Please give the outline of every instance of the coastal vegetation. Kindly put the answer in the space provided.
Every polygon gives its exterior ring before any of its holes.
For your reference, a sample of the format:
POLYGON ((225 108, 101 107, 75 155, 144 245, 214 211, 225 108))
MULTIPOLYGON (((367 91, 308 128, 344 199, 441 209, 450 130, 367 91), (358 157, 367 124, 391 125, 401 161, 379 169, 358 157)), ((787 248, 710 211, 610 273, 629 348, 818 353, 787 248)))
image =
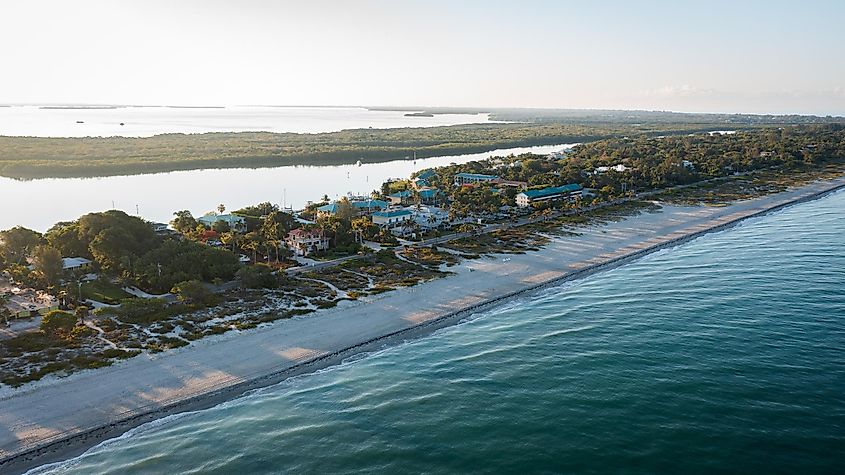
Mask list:
MULTIPOLYGON (((427 232, 393 235, 393 229, 376 224, 371 212, 361 212, 346 198, 329 207, 328 200, 312 206, 297 217, 265 202, 223 215, 225 205, 216 206, 219 213, 197 219, 187 210, 176 211, 169 230, 116 210, 87 214, 73 221, 58 223, 43 234, 21 227, 0 231, 0 280, 50 294, 58 303, 40 316, 40 327, 0 340, 0 383, 15 386, 55 373, 60 374, 107 365, 122 358, 184 346, 205 337, 249 329, 281 319, 295 317, 450 275, 450 268, 468 260, 537 251, 556 238, 578 234, 586 226, 600 225, 640 213, 660 211, 661 203, 717 205, 772 193, 816 179, 841 176, 845 169, 845 126, 831 124, 761 129, 727 134, 700 133, 657 137, 641 136, 606 139, 578 146, 562 156, 525 155, 500 157, 420 171, 412 179, 387 182, 370 196, 384 202, 397 192, 409 191, 410 209, 421 209, 421 183, 436 196, 449 216, 443 224, 427 232), (312 253, 311 258, 341 258, 310 270, 308 261, 295 260, 287 241, 294 230, 316 231, 330 246, 312 253), (575 182, 587 189, 586 193, 518 206, 515 200, 520 189, 536 190, 575 182), (457 176, 469 173, 483 181, 459 185, 457 176), (91 265, 64 268, 65 257, 91 265)), ((0 307, 8 320, 8 295, 0 291, 0 307)))
POLYGON ((402 159, 415 155, 420 158, 436 156, 482 152, 500 148, 582 142, 627 135, 684 133, 719 128, 725 124, 619 124, 609 123, 585 125, 556 123, 542 124, 515 123, 468 125, 422 128, 380 129, 359 129, 313 134, 249 132, 236 133, 166 134, 143 138, 116 137, 58 138, 16 137, 0 137, 0 175, 15 178, 78 177, 122 175, 208 168, 249 168, 291 165, 333 165, 354 163, 358 160, 374 162, 402 159))

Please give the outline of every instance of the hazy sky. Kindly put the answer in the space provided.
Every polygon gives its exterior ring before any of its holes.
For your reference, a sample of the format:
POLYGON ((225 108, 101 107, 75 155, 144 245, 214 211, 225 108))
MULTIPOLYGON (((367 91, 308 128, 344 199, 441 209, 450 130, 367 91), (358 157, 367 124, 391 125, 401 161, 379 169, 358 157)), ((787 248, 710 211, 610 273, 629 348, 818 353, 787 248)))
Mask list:
POLYGON ((111 0, 3 0, 0 33, 0 103, 98 103, 208 105, 262 104, 309 105, 399 105, 659 109, 690 111, 845 114, 845 1, 465 1, 429 1, 111 0))

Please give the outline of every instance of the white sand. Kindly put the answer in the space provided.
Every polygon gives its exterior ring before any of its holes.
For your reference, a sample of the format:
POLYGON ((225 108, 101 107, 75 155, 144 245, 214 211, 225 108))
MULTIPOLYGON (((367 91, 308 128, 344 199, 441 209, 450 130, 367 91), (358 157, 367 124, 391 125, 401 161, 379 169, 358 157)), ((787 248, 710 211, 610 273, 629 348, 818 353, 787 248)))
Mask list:
MULTIPOLYGON (((0 394, 0 460, 130 416, 148 412, 169 404, 288 368, 298 363, 434 319, 480 302, 551 280, 586 267, 715 227, 844 184, 844 177, 834 181, 818 183, 796 190, 724 207, 665 207, 661 213, 645 214, 605 226, 588 228, 579 236, 557 238, 543 251, 509 256, 510 260, 484 258, 453 268, 457 275, 353 303, 345 303, 337 308, 279 322, 271 326, 200 342, 179 350, 136 357, 111 367, 79 373, 66 378, 43 381, 0 394)), ((52 453, 82 449, 99 441, 95 435, 87 438, 76 438, 63 447, 49 447, 52 453)), ((7 469, 20 470, 20 459, 7 461, 7 469)))

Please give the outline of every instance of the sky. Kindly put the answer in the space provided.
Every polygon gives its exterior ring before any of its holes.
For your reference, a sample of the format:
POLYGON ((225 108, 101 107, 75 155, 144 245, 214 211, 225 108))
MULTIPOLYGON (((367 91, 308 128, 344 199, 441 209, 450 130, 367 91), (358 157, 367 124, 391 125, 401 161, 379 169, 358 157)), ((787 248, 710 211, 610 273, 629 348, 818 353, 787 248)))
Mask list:
POLYGON ((343 1, 197 0, 3 0, 0 34, 0 104, 44 103, 176 105, 321 105, 513 107, 667 110, 701 112, 793 113, 845 115, 845 1, 635 1, 458 1, 347 0, 343 1))

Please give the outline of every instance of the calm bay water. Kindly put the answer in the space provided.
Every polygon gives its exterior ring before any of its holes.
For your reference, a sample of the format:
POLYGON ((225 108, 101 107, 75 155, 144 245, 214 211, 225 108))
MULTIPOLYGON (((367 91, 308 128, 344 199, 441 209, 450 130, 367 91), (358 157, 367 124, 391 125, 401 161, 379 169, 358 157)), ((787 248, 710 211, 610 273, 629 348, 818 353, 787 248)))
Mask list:
POLYGON ((152 221, 169 222, 175 211, 188 209, 198 216, 214 209, 222 202, 230 211, 262 202, 271 202, 300 209, 309 201, 318 201, 325 194, 334 199, 349 193, 368 194, 389 178, 406 178, 413 172, 426 168, 483 159, 490 157, 531 152, 543 154, 568 148, 575 144, 500 149, 484 153, 444 156, 413 160, 401 160, 357 165, 325 166, 288 166, 268 168, 209 169, 137 175, 89 178, 66 178, 23 180, 0 177, 0 230, 19 225, 44 232, 56 222, 75 219, 86 213, 111 209, 120 209, 152 221), (26 206, 19 205, 24 198, 26 206))
POLYGON ((374 353, 312 375, 299 377, 208 410, 179 416, 140 427, 69 462, 43 469, 44 473, 103 474, 148 473, 561 473, 843 473, 845 459, 845 192, 812 201, 647 257, 630 264, 478 315, 433 335, 374 353))
POLYGON ((432 117, 405 117, 405 111, 380 111, 357 107, 278 107, 256 106, 198 107, 142 107, 124 106, 109 108, 64 108, 30 106, 0 107, 0 135, 12 136, 66 137, 104 136, 144 137, 168 133, 193 133, 259 131, 308 133, 331 132, 345 129, 368 128, 426 127, 490 122, 488 114, 439 114, 432 117))

